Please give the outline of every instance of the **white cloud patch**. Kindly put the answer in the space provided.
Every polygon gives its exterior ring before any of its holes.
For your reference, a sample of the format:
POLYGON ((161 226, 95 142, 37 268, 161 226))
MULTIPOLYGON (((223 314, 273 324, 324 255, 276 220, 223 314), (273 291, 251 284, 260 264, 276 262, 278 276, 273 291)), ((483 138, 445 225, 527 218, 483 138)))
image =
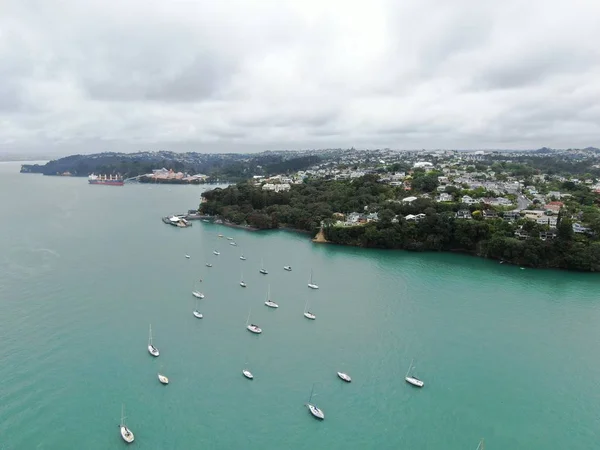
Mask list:
POLYGON ((487 2, 476 0, 372 0, 368 2, 333 0, 204 0, 167 2, 156 0, 62 0, 57 3, 38 0, 3 0, 0 18, 0 149, 65 149, 81 151, 175 148, 203 151, 341 146, 409 148, 528 148, 546 145, 558 147, 600 145, 600 68, 599 31, 600 3, 589 0, 563 2, 546 0, 487 2))

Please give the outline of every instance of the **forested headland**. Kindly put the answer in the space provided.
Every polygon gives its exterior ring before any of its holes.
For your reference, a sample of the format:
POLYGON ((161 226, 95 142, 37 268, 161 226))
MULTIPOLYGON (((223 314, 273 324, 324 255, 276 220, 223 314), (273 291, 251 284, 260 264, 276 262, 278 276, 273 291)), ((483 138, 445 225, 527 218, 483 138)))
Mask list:
MULTIPOLYGON (((203 193, 203 201, 199 208, 201 213, 217 216, 233 223, 263 229, 288 227, 316 234, 322 226, 325 238, 331 243, 373 248, 419 251, 456 251, 530 267, 567 269, 585 271, 600 271, 600 242, 595 234, 574 234, 571 220, 566 212, 559 215, 555 236, 551 239, 539 238, 548 227, 521 218, 513 221, 503 220, 503 209, 498 207, 497 218, 487 220, 481 213, 482 208, 491 209, 488 205, 462 205, 457 202, 439 202, 421 197, 409 203, 399 200, 405 194, 400 188, 380 183, 375 175, 367 175, 361 178, 349 181, 309 180, 301 184, 292 185, 290 191, 280 192, 265 191, 251 182, 242 182, 223 189, 216 189, 203 193), (344 226, 344 218, 354 211, 367 216, 376 212, 376 219, 352 226, 344 226), (471 220, 456 218, 456 212, 460 210, 468 210, 473 213, 471 220), (405 216, 423 214, 419 222, 407 220, 405 216), (517 238, 517 230, 529 237, 517 238)), ((425 189, 431 189, 426 174, 416 176, 423 179, 412 186, 423 184, 425 189)))

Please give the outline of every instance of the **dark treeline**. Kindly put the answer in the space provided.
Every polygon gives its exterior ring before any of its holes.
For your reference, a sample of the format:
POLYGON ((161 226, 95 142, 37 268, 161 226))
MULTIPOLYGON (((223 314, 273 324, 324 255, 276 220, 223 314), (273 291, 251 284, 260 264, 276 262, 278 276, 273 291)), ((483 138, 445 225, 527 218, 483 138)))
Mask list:
POLYGON ((236 154, 204 154, 192 153, 180 154, 169 152, 125 154, 117 153, 104 153, 88 155, 74 155, 50 161, 44 165, 34 164, 24 164, 21 169, 21 173, 40 173, 46 175, 60 175, 68 171, 72 176, 87 176, 92 173, 111 175, 119 174, 126 178, 152 173, 153 170, 164 168, 179 172, 194 174, 201 173, 207 175, 212 179, 224 179, 235 182, 249 178, 255 175, 271 175, 281 173, 289 173, 305 169, 319 162, 320 158, 316 156, 310 156, 290 157, 286 155, 265 153, 252 155, 236 154))
POLYGON ((309 181, 299 185, 293 185, 291 191, 280 193, 264 191, 250 183, 240 183, 224 189, 216 189, 202 194, 205 200, 200 206, 201 213, 220 216, 236 224, 246 224, 261 229, 270 229, 285 226, 316 233, 322 224, 326 239, 333 243, 387 249, 401 249, 415 251, 459 251, 527 266, 593 271, 600 271, 600 242, 589 236, 573 233, 571 219, 559 218, 556 239, 540 240, 539 233, 548 230, 546 226, 522 219, 512 223, 500 219, 484 220, 477 206, 471 206, 471 210, 475 209, 474 220, 455 219, 455 211, 468 208, 457 203, 438 203, 426 198, 420 198, 409 204, 395 201, 401 191, 397 188, 378 183, 375 176, 366 176, 354 181, 309 181), (336 214, 354 212, 378 211, 378 221, 358 226, 336 226, 336 214), (404 220, 406 215, 424 213, 426 217, 418 223, 404 220), (515 238, 515 231, 520 227, 532 237, 523 240, 515 238))

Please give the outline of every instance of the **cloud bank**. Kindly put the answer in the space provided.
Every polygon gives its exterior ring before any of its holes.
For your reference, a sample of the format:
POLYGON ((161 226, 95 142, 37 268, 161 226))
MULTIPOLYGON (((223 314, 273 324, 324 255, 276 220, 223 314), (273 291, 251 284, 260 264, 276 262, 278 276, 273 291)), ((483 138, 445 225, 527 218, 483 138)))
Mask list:
POLYGON ((229 0, 225 1, 91 0, 2 0, 0 4, 0 150, 127 151, 153 149, 212 151, 243 151, 254 149, 339 147, 444 148, 514 148, 600 146, 600 29, 597 25, 600 3, 592 0, 544 0, 489 2, 478 0, 368 0, 229 0))

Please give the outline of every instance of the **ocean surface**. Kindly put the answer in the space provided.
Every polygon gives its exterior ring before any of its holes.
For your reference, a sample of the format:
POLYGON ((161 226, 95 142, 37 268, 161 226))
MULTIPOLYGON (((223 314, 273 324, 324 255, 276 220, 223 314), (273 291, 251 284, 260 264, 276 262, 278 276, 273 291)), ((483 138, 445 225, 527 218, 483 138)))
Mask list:
POLYGON ((162 224, 161 216, 197 207, 204 186, 89 186, 86 179, 19 174, 19 163, 1 163, 0 172, 0 449, 116 449, 125 447, 118 430, 122 403, 138 449, 339 449, 474 450, 484 437, 487 450, 600 449, 600 275, 526 269, 461 255, 368 250, 313 244, 306 235, 280 231, 258 233, 198 222, 186 230, 162 224), (422 390, 407 385, 403 379, 413 358, 416 375, 426 382, 422 390), (305 406, 314 385, 313 402, 325 412, 325 421, 313 420, 305 406), (205 319, 193 318, 195 286, 207 295, 198 305, 205 319), (150 323, 160 357, 152 358, 146 350, 150 323), (249 314, 250 320, 263 328, 262 335, 253 335, 244 328, 249 314), (336 377, 337 370, 351 374, 353 383, 345 384, 336 377), (302 316, 307 301, 317 319, 311 322, 302 316), (268 286, 278 309, 264 307, 268 286), (320 290, 307 289, 311 268, 320 290), (168 387, 158 383, 158 370, 171 378, 168 387), (255 374, 252 382, 241 376, 244 366, 255 374), (237 248, 217 234, 234 237, 237 248), (262 260, 269 275, 258 274, 262 260), (242 272, 248 288, 239 287, 242 272))

